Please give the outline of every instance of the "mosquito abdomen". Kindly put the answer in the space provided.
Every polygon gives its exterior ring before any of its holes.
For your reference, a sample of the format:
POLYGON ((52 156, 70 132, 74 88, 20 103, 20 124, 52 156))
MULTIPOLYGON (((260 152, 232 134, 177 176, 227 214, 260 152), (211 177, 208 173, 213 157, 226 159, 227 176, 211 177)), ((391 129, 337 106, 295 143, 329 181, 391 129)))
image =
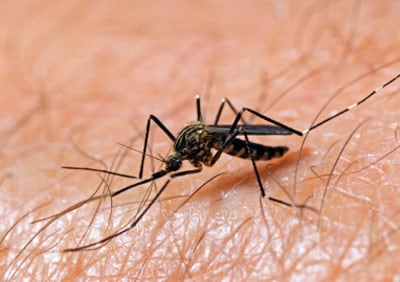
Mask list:
MULTIPOLYGON (((277 146, 275 147, 262 145, 257 143, 249 142, 250 149, 255 160, 269 160, 274 158, 283 156, 285 152, 289 151, 287 146, 277 146)), ((245 159, 250 159, 246 145, 246 141, 239 139, 234 139, 233 142, 224 149, 224 153, 237 157, 245 159)))

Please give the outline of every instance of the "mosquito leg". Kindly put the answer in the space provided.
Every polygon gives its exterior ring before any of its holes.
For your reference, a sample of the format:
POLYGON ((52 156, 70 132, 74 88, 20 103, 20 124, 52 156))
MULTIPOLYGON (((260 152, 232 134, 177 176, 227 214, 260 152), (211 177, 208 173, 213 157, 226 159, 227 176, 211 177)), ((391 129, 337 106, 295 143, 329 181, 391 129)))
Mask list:
POLYGON ((100 169, 85 167, 64 166, 60 167, 64 169, 75 170, 82 170, 98 172, 103 173, 109 174, 126 178, 131 178, 136 179, 138 178, 132 175, 120 173, 103 169, 100 169))
POLYGON ((245 139, 246 149, 250 158, 252 163, 253 169, 255 173, 257 180, 260 189, 261 195, 264 199, 265 196, 265 191, 261 181, 261 178, 256 165, 255 159, 253 155, 253 150, 250 145, 250 143, 246 132, 242 129, 239 130, 243 133, 245 139))
POLYGON ((156 116, 152 115, 150 115, 147 121, 144 143, 142 152, 142 156, 139 173, 139 179, 142 179, 143 173, 144 164, 148 142, 149 135, 150 131, 151 121, 152 121, 169 137, 171 141, 175 143, 176 139, 176 138, 168 129, 156 116))
POLYGON ((62 166, 64 167, 61 167, 65 169, 76 170, 83 170, 99 172, 105 173, 118 176, 127 178, 142 179, 145 158, 147 154, 146 152, 147 150, 148 140, 150 132, 151 121, 152 121, 169 137, 172 142, 175 142, 176 140, 175 136, 168 129, 156 116, 152 115, 150 115, 147 121, 146 129, 143 148, 142 153, 141 163, 140 166, 139 175, 138 177, 107 170, 83 167, 62 166))
MULTIPOLYGON (((226 102, 227 105, 228 104, 229 107, 236 116, 238 113, 237 109, 234 106, 229 99, 225 97, 222 100, 215 119, 214 124, 214 125, 218 125, 219 121, 220 118, 226 102)), ((199 122, 203 122, 202 114, 201 109, 201 99, 199 95, 196 95, 196 103, 197 121, 199 122)), ((248 124, 247 123, 244 118, 241 118, 241 119, 244 124, 248 124)))
MULTIPOLYGON (((239 112, 238 111, 234 106, 230 100, 228 98, 224 97, 222 100, 216 116, 214 123, 214 125, 218 125, 219 121, 220 118, 226 102, 226 105, 227 103, 232 112, 236 115, 238 115, 239 112)), ((245 124, 247 124, 246 120, 242 117, 241 118, 242 122, 245 124)))
POLYGON ((369 94, 360 100, 344 109, 319 122, 313 125, 309 128, 303 131, 303 135, 316 128, 317 128, 335 118, 357 107, 362 104, 366 101, 368 100, 377 93, 386 87, 391 84, 399 78, 400 78, 400 74, 399 74, 394 77, 369 93, 369 94))
POLYGON ((251 144, 245 131, 244 128, 239 126, 227 139, 221 147, 215 154, 211 162, 211 165, 215 164, 216 160, 217 161, 224 150, 226 148, 232 143, 239 134, 243 134, 245 139, 245 144, 246 150, 248 155, 251 160, 253 167, 253 169, 256 175, 257 181, 259 185, 260 191, 263 198, 265 197, 265 191, 262 184, 261 179, 261 178, 258 171, 253 153, 253 150, 250 144, 251 144))
MULTIPOLYGON (((170 177, 163 185, 147 206, 129 226, 125 228, 120 230, 117 232, 98 241, 89 244, 74 248, 69 248, 64 250, 64 252, 71 252, 83 250, 88 250, 96 246, 106 243, 115 238, 127 232, 135 227, 154 204, 164 191, 167 187, 173 178, 184 176, 184 175, 200 173, 202 169, 200 165, 198 168, 192 170, 188 170, 171 174, 170 177)), ((148 182, 154 179, 148 179, 147 183, 148 182)), ((142 184, 144 183, 139 183, 142 184)))
MULTIPOLYGON (((253 152, 252 144, 249 140, 248 136, 245 130, 241 128, 241 133, 244 135, 246 147, 247 152, 250 157, 257 180, 260 189, 261 195, 264 199, 266 195, 264 187, 262 183, 260 175, 256 165, 256 161, 253 152)), ((292 207, 297 207, 301 208, 307 206, 301 205, 299 206, 293 203, 293 204, 284 201, 276 198, 270 197, 268 195, 267 199, 274 202, 287 206, 292 207)))
MULTIPOLYGON (((250 158, 257 180, 260 190, 261 195, 264 199, 266 195, 264 187, 263 187, 260 175, 256 165, 256 160, 253 153, 252 143, 249 140, 248 135, 243 127, 238 126, 235 130, 225 141, 224 143, 218 150, 213 157, 211 161, 211 167, 217 161, 224 150, 226 148, 234 141, 239 134, 244 135, 245 141, 244 140, 247 154, 250 158)), ((297 205, 293 203, 289 203, 282 200, 267 196, 267 199, 274 202, 287 206, 292 207, 313 209, 305 205, 297 205)))
POLYGON ((196 174, 201 172, 202 170, 201 165, 197 168, 192 170, 188 170, 171 174, 170 177, 165 183, 155 196, 143 211, 128 228, 131 229, 135 227, 141 219, 147 212, 152 206, 166 188, 172 179, 175 178, 190 174, 196 174))
POLYGON ((163 185, 156 195, 151 201, 149 204, 137 218, 127 227, 120 230, 119 231, 100 240, 89 244, 77 247, 64 249, 63 251, 66 252, 72 252, 84 250, 89 250, 93 247, 106 243, 115 238, 127 232, 136 226, 137 224, 155 202, 160 196, 166 188, 171 180, 172 179, 168 179, 163 185))
POLYGON ((317 128, 333 119, 334 119, 355 108, 362 104, 384 88, 391 84, 395 81, 400 78, 400 73, 379 87, 372 91, 362 99, 340 111, 321 121, 302 131, 295 129, 275 120, 263 115, 256 111, 246 107, 242 108, 240 112, 239 111, 231 127, 230 132, 232 134, 238 126, 239 120, 241 120, 244 112, 249 112, 254 115, 262 119, 278 126, 284 128, 297 135, 302 136, 306 134, 310 131, 317 128))

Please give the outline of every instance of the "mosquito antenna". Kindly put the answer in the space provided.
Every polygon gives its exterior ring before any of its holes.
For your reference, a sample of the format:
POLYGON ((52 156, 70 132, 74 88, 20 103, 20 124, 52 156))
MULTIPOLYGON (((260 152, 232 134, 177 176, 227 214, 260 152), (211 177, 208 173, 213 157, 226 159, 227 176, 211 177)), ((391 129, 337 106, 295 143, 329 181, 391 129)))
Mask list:
MULTIPOLYGON (((133 151, 143 154, 143 151, 135 148, 131 146, 127 145, 126 145, 122 143, 117 142, 117 144, 133 151)), ((155 159, 161 162, 165 162, 163 161, 165 160, 159 157, 157 157, 149 153, 145 153, 145 155, 153 159, 155 159)))
POLYGON ((132 175, 120 173, 108 170, 103 169, 99 169, 87 167, 83 167, 67 166, 62 166, 61 168, 65 169, 74 170, 83 170, 88 171, 99 172, 109 174, 126 178, 137 179, 138 177, 132 175))

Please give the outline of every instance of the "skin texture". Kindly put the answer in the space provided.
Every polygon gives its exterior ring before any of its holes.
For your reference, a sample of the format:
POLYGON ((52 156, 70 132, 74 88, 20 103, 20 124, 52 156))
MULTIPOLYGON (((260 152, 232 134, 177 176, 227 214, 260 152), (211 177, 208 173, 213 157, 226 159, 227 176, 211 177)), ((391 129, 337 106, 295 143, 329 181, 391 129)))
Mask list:
MULTIPOLYGON (((268 195, 290 202, 305 203, 318 211, 285 207, 261 198, 251 162, 224 155, 214 167, 172 181, 162 197, 136 227, 95 251, 61 252, 66 248, 72 248, 97 241, 119 230, 134 217, 150 185, 145 185, 114 198, 88 203, 78 209, 53 218, 48 226, 45 221, 30 224, 35 220, 55 214, 91 196, 102 183, 98 194, 114 191, 138 180, 106 176, 102 173, 61 169, 62 165, 94 167, 138 176, 140 153, 124 148, 118 142, 141 150, 147 116, 154 113, 175 134, 187 123, 196 119, 194 95, 201 94, 204 120, 212 122, 222 97, 227 96, 236 107, 247 106, 300 130, 306 129, 333 94, 340 92, 322 114, 322 118, 353 103, 399 73, 400 43, 394 32, 399 27, 398 4, 391 1, 377 1, 373 4, 360 1, 309 2, 291 4, 280 1, 231 3, 178 2, 145 4, 141 2, 70 2, 1 3, 0 90, 0 164, 1 214, 0 273, 2 280, 20 280, 24 277, 37 280, 54 279, 157 280, 196 279, 309 280, 383 280, 393 278, 400 262, 398 173, 400 166, 397 136, 399 113, 398 82, 381 91, 366 104, 310 133, 306 139, 294 136, 252 137, 253 141, 271 145, 286 145, 291 149, 284 158, 257 164, 268 195), (187 197, 218 173, 224 173, 211 181, 185 203, 187 197), (282 191, 284 186, 291 199, 282 191)), ((156 157, 166 155, 172 144, 160 130, 153 130, 150 153, 156 157)), ((160 167, 160 162, 147 158, 144 177, 160 167)), ((222 123, 232 122, 234 115, 226 109, 222 123)), ((158 190, 168 178, 157 181, 158 190)))

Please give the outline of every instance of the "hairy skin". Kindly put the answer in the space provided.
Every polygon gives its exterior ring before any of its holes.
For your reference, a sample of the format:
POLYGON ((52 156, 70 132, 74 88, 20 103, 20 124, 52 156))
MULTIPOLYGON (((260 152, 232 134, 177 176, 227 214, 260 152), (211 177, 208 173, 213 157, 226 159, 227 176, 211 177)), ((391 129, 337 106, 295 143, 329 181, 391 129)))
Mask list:
MULTIPOLYGON (((0 89, 1 194, 0 273, 2 280, 44 279, 65 280, 95 278, 115 280, 125 277, 131 280, 221 279, 286 280, 383 280, 392 278, 398 270, 400 237, 397 231, 400 221, 398 216, 400 155, 397 127, 399 112, 398 81, 376 95, 370 102, 310 133, 302 146, 303 137, 252 137, 255 142, 289 146, 290 150, 284 158, 257 164, 267 193, 276 198, 303 203, 316 208, 318 212, 292 209, 261 198, 250 162, 225 156, 212 168, 204 168, 203 173, 183 177, 171 182, 162 198, 136 227, 96 250, 65 253, 61 250, 91 243, 117 231, 133 217, 149 186, 143 186, 114 198, 85 204, 75 211, 69 211, 46 226, 46 221, 30 224, 35 220, 55 214, 89 197, 103 181, 104 174, 86 171, 62 170, 64 165, 106 168, 127 174, 138 175, 140 153, 126 150, 118 142, 140 150, 147 117, 154 113, 176 135, 186 122, 195 120, 195 95, 201 93, 205 120, 212 122, 221 97, 229 97, 236 107, 247 106, 300 130, 307 128, 331 96, 343 87, 342 91, 321 115, 326 117, 363 97, 399 72, 400 43, 394 35, 399 25, 398 4, 384 0, 373 5, 360 1, 308 2, 292 6, 281 1, 232 4, 163 2, 148 4, 127 2, 113 5, 98 1, 57 5, 51 1, 1 4, 0 89), (184 204, 185 198, 218 173, 224 173, 211 181, 184 204), (283 186, 292 199, 286 197, 283 186)), ((165 156, 172 143, 154 126, 151 154, 165 156)), ((97 194, 124 187, 138 180, 114 177, 101 187, 97 194)), ((148 158, 145 177, 161 164, 148 158)), ((226 110, 223 120, 227 123, 233 121, 233 114, 226 110)), ((159 189, 166 178, 156 182, 159 189)))

